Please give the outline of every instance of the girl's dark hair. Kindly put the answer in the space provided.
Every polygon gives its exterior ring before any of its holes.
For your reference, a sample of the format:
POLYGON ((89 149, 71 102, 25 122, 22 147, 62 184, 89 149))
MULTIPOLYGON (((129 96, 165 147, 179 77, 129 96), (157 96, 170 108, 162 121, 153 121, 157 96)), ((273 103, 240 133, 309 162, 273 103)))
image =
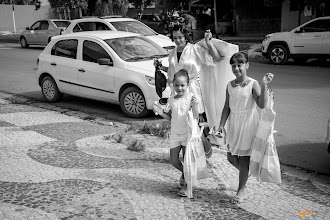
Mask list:
POLYGON ((230 59, 230 64, 233 64, 235 60, 237 60, 239 64, 240 63, 247 63, 248 61, 248 57, 247 53, 243 52, 238 52, 233 55, 232 56, 230 59))
POLYGON ((175 24, 171 30, 170 33, 170 37, 172 41, 174 41, 173 36, 173 32, 176 31, 180 31, 184 36, 186 41, 189 42, 190 42, 191 39, 190 34, 187 29, 183 28, 181 25, 175 24))
POLYGON ((185 69, 181 69, 176 73, 174 74, 173 83, 176 79, 177 78, 181 76, 186 77, 188 85, 189 83, 189 75, 187 70, 185 69))

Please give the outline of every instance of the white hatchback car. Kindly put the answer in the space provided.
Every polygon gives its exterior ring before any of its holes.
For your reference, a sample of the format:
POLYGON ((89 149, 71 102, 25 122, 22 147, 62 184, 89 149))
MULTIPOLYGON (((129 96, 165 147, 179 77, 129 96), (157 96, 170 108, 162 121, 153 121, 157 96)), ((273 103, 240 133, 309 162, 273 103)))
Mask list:
POLYGON ((130 32, 139 34, 143 35, 159 45, 168 51, 172 50, 175 46, 175 43, 168 37, 164 35, 158 33, 153 30, 149 27, 143 23, 135 19, 131 18, 122 17, 114 16, 106 16, 99 18, 86 18, 71 20, 70 25, 66 29, 63 34, 88 31, 104 30, 121 31, 130 32))
POLYGON ((280 32, 266 35, 262 43, 262 54, 267 58, 274 64, 285 64, 289 58, 293 58, 294 62, 302 63, 306 61, 310 58, 315 58, 330 59, 330 17, 320 17, 307 22, 295 28, 289 32, 280 32))
MULTIPOLYGON (((41 88, 42 93, 45 99, 49 102, 58 102, 62 97, 63 93, 118 104, 120 104, 122 110, 128 117, 145 117, 150 111, 153 106, 147 106, 147 102, 159 100, 155 87, 155 68, 153 64, 153 58, 161 59, 164 66, 168 66, 168 56, 167 51, 142 35, 127 32, 115 31, 91 31, 57 36, 52 38, 52 40, 45 48, 38 58, 37 81, 41 88)), ((168 86, 163 93, 163 98, 168 98, 170 95, 170 90, 168 86)))

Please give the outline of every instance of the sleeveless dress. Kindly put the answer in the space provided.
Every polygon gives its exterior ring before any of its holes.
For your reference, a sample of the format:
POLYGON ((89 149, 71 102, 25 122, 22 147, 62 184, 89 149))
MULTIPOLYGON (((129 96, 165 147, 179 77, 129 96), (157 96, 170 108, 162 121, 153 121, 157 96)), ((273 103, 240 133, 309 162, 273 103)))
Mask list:
POLYGON ((192 93, 188 93, 186 97, 183 97, 175 99, 174 96, 171 96, 168 101, 169 107, 170 105, 171 115, 171 127, 170 140, 173 141, 187 141, 188 137, 189 126, 188 123, 188 112, 190 109, 191 102, 193 95, 192 93))
POLYGON ((258 125, 259 120, 259 116, 256 107, 257 106, 252 94, 253 83, 254 84, 256 80, 248 77, 248 81, 241 86, 239 85, 233 87, 232 81, 228 83, 229 102, 230 112, 229 117, 227 123, 227 139, 229 153, 230 151, 232 155, 243 156, 251 156, 253 138, 255 137, 258 125))

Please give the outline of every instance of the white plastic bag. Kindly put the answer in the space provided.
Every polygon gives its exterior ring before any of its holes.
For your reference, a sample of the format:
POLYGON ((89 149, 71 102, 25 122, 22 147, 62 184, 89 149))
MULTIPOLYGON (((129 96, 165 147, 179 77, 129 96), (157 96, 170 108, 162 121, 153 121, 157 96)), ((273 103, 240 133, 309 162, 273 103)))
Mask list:
POLYGON ((187 184, 187 197, 192 198, 193 196, 192 191, 192 187, 196 185, 199 179, 207 178, 208 176, 206 157, 205 155, 203 143, 201 138, 202 132, 199 128, 197 120, 193 116, 192 110, 188 112, 188 123, 190 127, 190 132, 189 132, 185 155, 184 158, 184 174, 185 180, 187 184))

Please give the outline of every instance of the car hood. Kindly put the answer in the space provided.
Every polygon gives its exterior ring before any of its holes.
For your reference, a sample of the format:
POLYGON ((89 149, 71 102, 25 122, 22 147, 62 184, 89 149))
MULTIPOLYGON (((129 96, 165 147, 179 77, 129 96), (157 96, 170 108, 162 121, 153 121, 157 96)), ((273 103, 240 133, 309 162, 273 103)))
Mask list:
POLYGON ((157 35, 144 36, 146 37, 162 47, 176 46, 175 45, 175 44, 170 38, 166 36, 161 34, 157 34, 157 35))
MULTIPOLYGON (((125 67, 126 70, 128 70, 140 73, 151 77, 155 77, 155 68, 153 64, 155 62, 152 60, 146 60, 148 61, 130 62, 126 62, 125 67)), ((158 59, 162 61, 163 66, 169 67, 168 66, 168 57, 163 57, 165 58, 158 59)), ((168 75, 166 74, 165 74, 166 76, 168 75)))
POLYGON ((291 34, 290 32, 274 32, 276 33, 267 34, 266 36, 274 37, 278 37, 287 36, 291 34))

